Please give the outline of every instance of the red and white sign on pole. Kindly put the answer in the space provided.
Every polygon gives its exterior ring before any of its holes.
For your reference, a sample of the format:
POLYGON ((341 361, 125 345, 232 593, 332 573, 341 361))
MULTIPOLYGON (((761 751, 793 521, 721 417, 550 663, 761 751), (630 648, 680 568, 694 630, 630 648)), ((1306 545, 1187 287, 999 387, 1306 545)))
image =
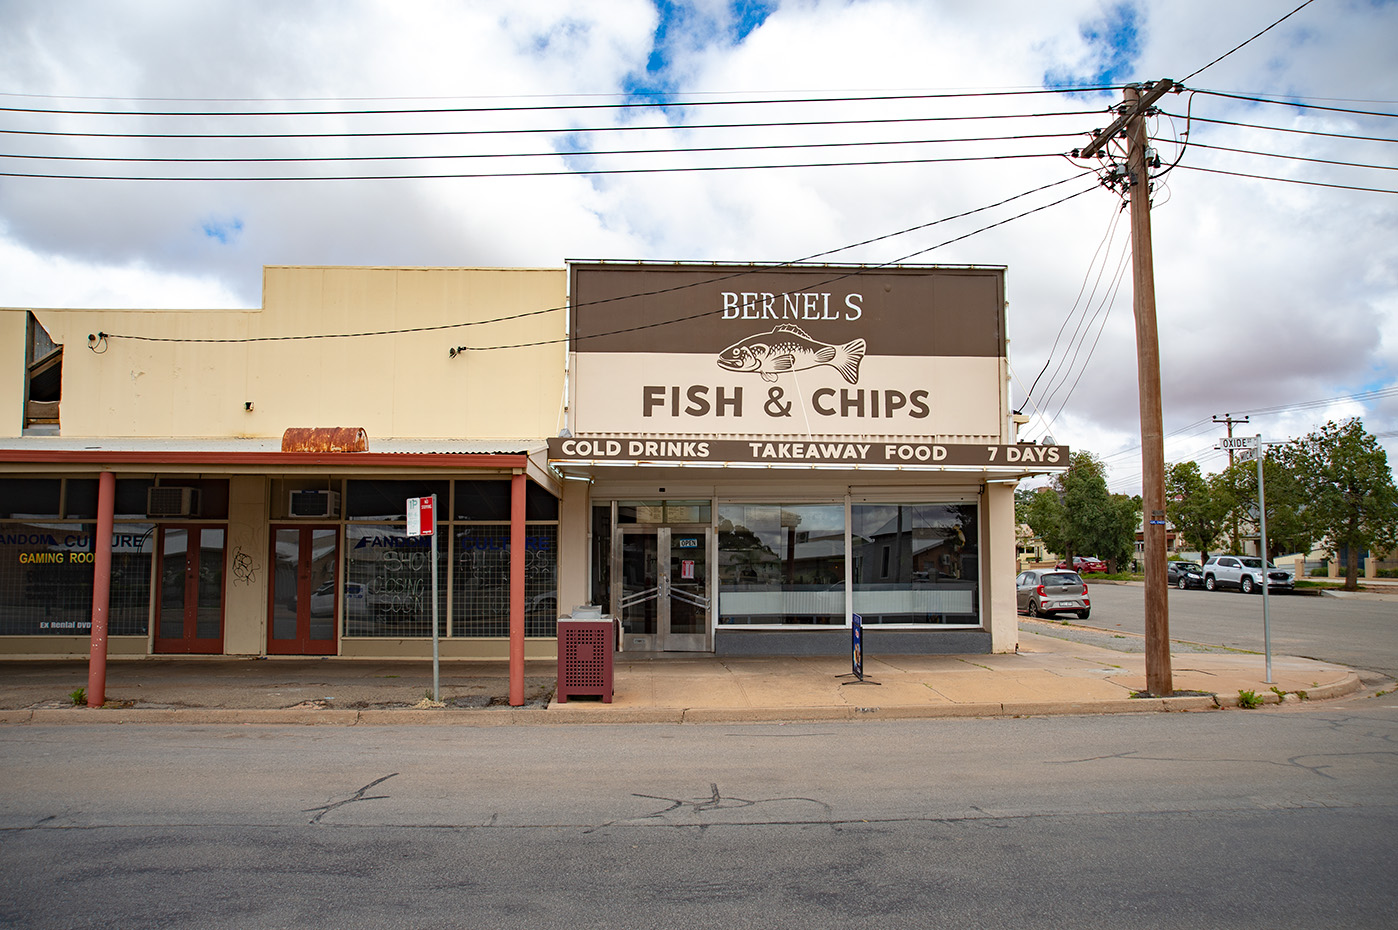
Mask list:
POLYGON ((436 494, 426 497, 406 499, 406 532, 409 537, 431 536, 430 557, 431 587, 431 612, 433 676, 432 701, 440 701, 439 642, 438 563, 438 543, 434 532, 436 494))
POLYGON ((430 536, 434 534, 434 497, 410 498, 406 500, 407 518, 407 535, 411 537, 430 536))

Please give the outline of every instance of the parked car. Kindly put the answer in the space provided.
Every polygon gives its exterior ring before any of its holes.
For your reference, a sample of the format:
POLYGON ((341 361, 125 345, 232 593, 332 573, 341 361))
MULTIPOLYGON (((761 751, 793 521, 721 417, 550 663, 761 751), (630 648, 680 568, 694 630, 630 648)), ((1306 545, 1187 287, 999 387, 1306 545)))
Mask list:
POLYGON ((1293 591, 1295 586, 1294 572, 1280 569, 1268 561, 1264 566, 1263 560, 1257 557, 1237 556, 1215 556, 1203 565, 1204 587, 1211 592, 1220 588, 1237 588, 1245 594, 1260 590, 1264 573, 1269 590, 1293 591))
POLYGON ((1065 561, 1060 561, 1055 568, 1062 570, 1076 571, 1081 574, 1092 573, 1107 573, 1107 565, 1098 558, 1074 556, 1072 566, 1065 561))
POLYGON ((1076 613, 1079 619, 1087 620, 1090 616, 1090 603, 1087 586, 1079 574, 1073 571, 1055 570, 1031 570, 1020 573, 1016 580, 1017 594, 1017 608, 1023 610, 1031 617, 1045 616, 1050 617, 1059 613, 1076 613))
POLYGON ((1168 583, 1182 590, 1191 587, 1204 588, 1204 580, 1202 567, 1199 563, 1190 561, 1172 561, 1168 563, 1167 572, 1168 583))

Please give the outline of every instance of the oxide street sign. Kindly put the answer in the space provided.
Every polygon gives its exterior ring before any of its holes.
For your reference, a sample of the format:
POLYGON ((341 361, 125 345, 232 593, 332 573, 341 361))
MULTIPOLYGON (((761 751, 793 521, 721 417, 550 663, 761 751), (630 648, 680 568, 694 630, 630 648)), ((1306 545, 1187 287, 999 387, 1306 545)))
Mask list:
POLYGON ((1256 449, 1258 444, 1258 436, 1249 436, 1247 437, 1226 437, 1220 438, 1218 448, 1224 450, 1256 449))

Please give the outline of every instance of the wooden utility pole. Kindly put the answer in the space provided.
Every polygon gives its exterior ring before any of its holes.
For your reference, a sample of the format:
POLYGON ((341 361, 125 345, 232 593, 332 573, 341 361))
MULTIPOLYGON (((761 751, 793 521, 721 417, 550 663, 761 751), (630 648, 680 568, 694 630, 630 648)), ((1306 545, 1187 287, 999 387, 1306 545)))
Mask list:
MULTIPOLYGON (((1240 543, 1238 542, 1239 530, 1236 507, 1231 512, 1229 531, 1229 551, 1242 552, 1240 543)), ((1227 437, 1232 440, 1234 424, 1247 424, 1250 418, 1246 415, 1239 419, 1234 418, 1228 413, 1222 418, 1213 416, 1213 423, 1225 423, 1227 427, 1227 437)), ((1230 446, 1227 451, 1229 460, 1228 478, 1231 489, 1236 496, 1237 488, 1233 466, 1235 462, 1235 450, 1230 446)))
POLYGON ((1086 158, 1098 152, 1124 129, 1127 141, 1127 173, 1123 180, 1128 193, 1132 228, 1133 300, 1138 356, 1139 399, 1142 455, 1146 674, 1148 692, 1159 697, 1173 694, 1169 641, 1163 429, 1157 321, 1156 316, 1150 214, 1150 184, 1146 116, 1152 103, 1175 86, 1171 80, 1165 79, 1148 85, 1127 85, 1118 117, 1077 154, 1086 158))

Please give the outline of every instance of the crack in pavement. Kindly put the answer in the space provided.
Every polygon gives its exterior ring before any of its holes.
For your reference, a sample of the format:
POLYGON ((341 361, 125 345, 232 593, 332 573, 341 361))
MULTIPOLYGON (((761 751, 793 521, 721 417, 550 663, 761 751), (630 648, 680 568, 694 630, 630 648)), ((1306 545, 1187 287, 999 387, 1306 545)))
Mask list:
POLYGON ((303 813, 309 813, 313 811, 319 811, 310 819, 309 824, 318 824, 326 814, 342 806, 358 801, 385 799, 389 796, 365 796, 365 792, 390 778, 395 777, 398 773, 392 773, 375 780, 362 787, 349 797, 330 804, 303 810, 303 813))
POLYGON ((1323 760, 1359 757, 1374 757, 1398 759, 1398 752, 1386 751, 1319 753, 1300 754, 1284 760, 1228 758, 1190 759, 1178 757, 1157 757, 1141 755, 1138 751, 1127 751, 1118 753, 1077 759, 1045 761, 1045 765, 1064 765, 1113 760, 1178 763, 1193 765, 1204 763, 1241 764, 1260 764, 1299 769, 1332 781, 1336 777, 1323 770, 1332 766, 1321 764, 1323 760), (1299 760, 1314 759, 1319 761, 1308 765, 1299 760))
POLYGON ((747 808, 759 805, 789 801, 799 801, 814 804, 822 808, 828 814, 832 809, 829 805, 811 798, 797 797, 788 797, 757 799, 745 799, 734 797, 724 797, 715 783, 711 783, 709 797, 696 800, 692 799, 677 799, 668 797, 633 793, 632 797, 669 802, 669 806, 643 816, 647 818, 659 817, 684 807, 688 807, 696 814, 706 811, 724 809, 747 808))

